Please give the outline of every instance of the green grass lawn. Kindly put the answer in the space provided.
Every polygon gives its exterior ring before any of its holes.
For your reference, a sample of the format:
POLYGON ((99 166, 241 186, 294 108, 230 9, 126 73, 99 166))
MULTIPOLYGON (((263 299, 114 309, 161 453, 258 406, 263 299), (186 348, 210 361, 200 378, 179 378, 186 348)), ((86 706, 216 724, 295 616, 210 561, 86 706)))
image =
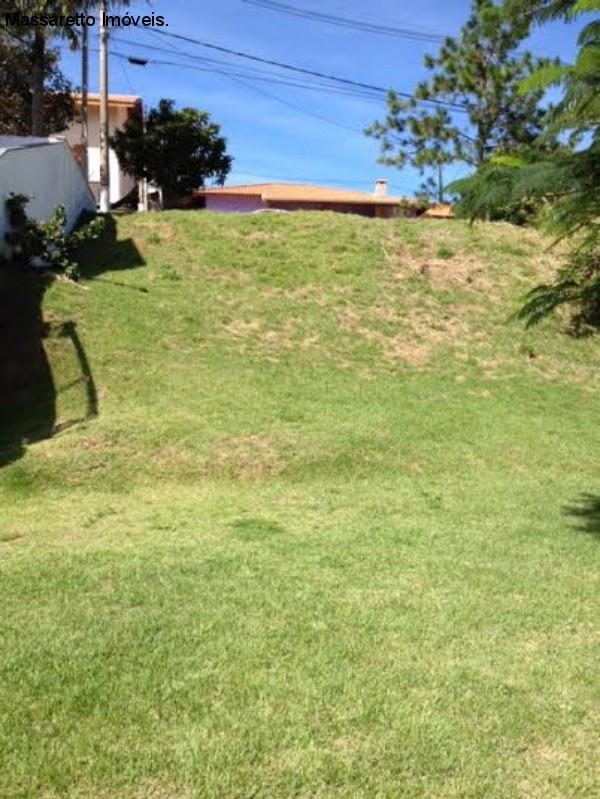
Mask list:
POLYGON ((175 212, 119 219, 116 240, 90 246, 81 287, 56 281, 43 300, 49 334, 44 343, 55 389, 56 435, 28 446, 6 440, 0 486, 0 795, 4 799, 203 799, 230 798, 590 799, 600 794, 600 474, 600 353, 597 340, 563 336, 555 320, 531 331, 505 321, 524 292, 551 271, 557 260, 538 233, 503 225, 367 220, 324 213, 237 217, 175 212))

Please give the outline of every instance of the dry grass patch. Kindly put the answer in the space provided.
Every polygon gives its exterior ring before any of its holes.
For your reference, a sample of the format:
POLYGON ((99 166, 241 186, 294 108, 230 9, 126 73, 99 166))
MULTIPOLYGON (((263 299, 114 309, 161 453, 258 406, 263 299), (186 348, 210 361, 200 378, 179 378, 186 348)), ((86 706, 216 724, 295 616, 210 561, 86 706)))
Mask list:
POLYGON ((350 288, 341 286, 331 287, 327 287, 317 284, 308 283, 294 288, 288 288, 276 287, 263 291, 262 296, 268 301, 275 299, 282 299, 297 303, 311 302, 321 307, 326 306, 330 301, 329 294, 333 294, 341 296, 346 296, 351 292, 350 288))
POLYGON ((274 437, 267 435, 252 434, 236 436, 223 436, 218 438, 212 443, 206 463, 206 471, 211 478, 233 478, 247 481, 258 480, 262 478, 276 476, 282 472, 285 465, 281 457, 278 445, 274 437))
POLYGON ((472 335, 470 325, 463 313, 455 314, 451 310, 444 313, 427 308, 414 307, 404 313, 399 312, 390 304, 380 302, 369 307, 363 312, 349 306, 339 309, 338 316, 340 327, 368 342, 377 344, 381 348, 383 360, 389 362, 404 361, 413 367, 424 367, 430 359, 435 345, 458 339, 466 339, 472 335), (378 323, 382 323, 397 330, 383 330, 372 325, 378 323))
POLYGON ((394 282, 403 281, 412 277, 426 278, 435 289, 451 289, 461 285, 477 291, 487 291, 494 286, 495 282, 489 271, 475 255, 463 253, 447 258, 436 257, 436 247, 419 245, 415 247, 404 245, 395 251, 384 250, 388 278, 394 282))
POLYGON ((255 336, 260 331, 262 326, 260 320, 244 320, 238 319, 227 323, 224 327, 224 331, 231 337, 244 339, 255 336))

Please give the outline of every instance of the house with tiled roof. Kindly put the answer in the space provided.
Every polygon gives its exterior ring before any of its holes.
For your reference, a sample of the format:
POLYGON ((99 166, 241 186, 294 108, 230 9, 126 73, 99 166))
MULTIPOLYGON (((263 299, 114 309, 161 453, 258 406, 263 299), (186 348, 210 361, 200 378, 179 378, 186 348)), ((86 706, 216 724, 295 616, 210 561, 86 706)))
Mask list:
POLYGON ((297 184, 271 183, 203 188, 195 192, 195 199, 202 202, 206 210, 224 213, 246 213, 272 210, 287 211, 310 210, 325 210, 381 218, 389 218, 395 215, 402 201, 387 194, 387 180, 377 180, 373 193, 297 184))

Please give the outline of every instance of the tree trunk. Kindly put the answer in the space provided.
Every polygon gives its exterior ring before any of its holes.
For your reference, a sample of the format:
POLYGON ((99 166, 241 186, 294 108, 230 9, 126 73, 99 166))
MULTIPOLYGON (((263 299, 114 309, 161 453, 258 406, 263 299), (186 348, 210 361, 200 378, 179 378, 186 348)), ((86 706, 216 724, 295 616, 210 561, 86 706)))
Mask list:
POLYGON ((31 133, 33 136, 40 137, 45 135, 44 102, 44 83, 45 61, 45 37, 42 29, 38 27, 35 28, 34 38, 31 49, 31 83, 32 105, 32 116, 31 133))

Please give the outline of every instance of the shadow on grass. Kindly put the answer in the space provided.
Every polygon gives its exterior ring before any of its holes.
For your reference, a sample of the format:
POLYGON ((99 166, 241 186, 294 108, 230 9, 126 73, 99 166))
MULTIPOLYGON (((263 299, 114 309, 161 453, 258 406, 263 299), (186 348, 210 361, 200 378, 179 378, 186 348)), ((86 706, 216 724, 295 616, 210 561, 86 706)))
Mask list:
POLYGON ((63 386, 62 391, 80 383, 84 385, 86 404, 85 412, 81 417, 56 426, 54 432, 61 432, 77 424, 90 420, 98 415, 98 395, 90 364, 83 346, 77 332, 75 323, 70 321, 60 325, 54 335, 68 340, 73 348, 80 375, 68 386, 63 386))
POLYGON ((25 444, 48 438, 54 431, 56 415, 56 392, 49 363, 42 343, 47 331, 40 306, 49 280, 15 265, 8 265, 0 268, 0 467, 21 456, 25 444))
MULTIPOLYGON (((98 415, 98 395, 90 362, 73 321, 54 322, 50 324, 44 321, 42 305, 45 292, 52 280, 51 276, 38 273, 15 264, 0 266, 0 469, 23 455, 26 445, 43 440, 98 415), (66 340, 74 352, 78 374, 67 388, 83 384, 85 396, 85 410, 80 417, 57 425, 56 397, 57 391, 43 341, 49 336, 66 340)), ((83 277, 91 280, 98 279, 107 271, 132 269, 146 264, 132 240, 118 241, 116 222, 109 216, 102 238, 88 243, 76 253, 76 260, 80 263, 83 277)), ((125 288, 136 289, 123 283, 125 288)))
POLYGON ((562 509, 564 515, 571 517, 576 523, 574 526, 576 530, 593 535, 600 538, 600 496, 587 493, 583 493, 576 501, 573 505, 566 506, 562 509))
POLYGON ((146 262, 132 239, 118 240, 116 219, 112 216, 105 216, 105 229, 100 238, 84 243, 74 255, 80 266, 82 278, 86 280, 93 280, 102 279, 107 282, 137 291, 145 292, 145 289, 131 286, 113 279, 101 278, 105 273, 131 270, 144 266, 146 262))

